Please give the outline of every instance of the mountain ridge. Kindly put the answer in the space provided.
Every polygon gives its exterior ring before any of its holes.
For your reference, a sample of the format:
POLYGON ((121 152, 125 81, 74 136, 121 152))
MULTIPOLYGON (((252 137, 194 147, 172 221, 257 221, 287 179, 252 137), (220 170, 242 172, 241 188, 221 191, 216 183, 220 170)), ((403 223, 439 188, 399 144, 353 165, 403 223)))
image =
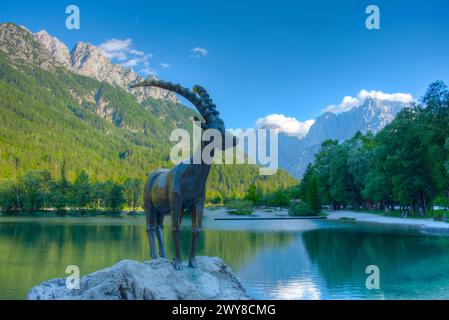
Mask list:
MULTIPOLYGON (((73 181, 80 172, 86 171, 93 182, 112 180, 122 182, 127 178, 143 178, 154 169, 174 166, 169 157, 172 143, 169 139, 171 133, 176 127, 191 130, 193 117, 198 114, 192 109, 169 100, 157 99, 150 96, 141 102, 127 90, 116 85, 74 72, 62 66, 66 58, 60 57, 59 63, 53 55, 60 55, 61 47, 51 39, 48 45, 53 52, 47 49, 22 27, 10 24, 0 24, 0 102, 0 179, 16 179, 33 170, 46 170, 54 177, 59 177, 61 165, 66 162, 68 178, 73 181)), ((263 192, 271 192, 279 188, 285 188, 298 182, 280 169, 277 175, 266 177, 259 176, 259 167, 255 165, 214 165, 209 176, 207 194, 208 199, 242 197, 250 184, 255 184, 263 192)))
POLYGON ((17 55, 17 53, 10 50, 11 46, 11 42, 5 43, 5 39, 11 39, 14 41, 13 45, 25 50, 26 55, 18 57, 29 63, 35 63, 40 67, 47 70, 53 70, 56 68, 61 67, 80 75, 88 76, 120 88, 134 95, 139 103, 150 97, 156 99, 166 100, 176 103, 178 102, 176 95, 171 92, 158 88, 145 87, 132 89, 128 85, 139 82, 146 80, 131 69, 127 69, 120 65, 113 64, 110 59, 105 56, 100 48, 88 43, 78 42, 71 51, 64 43, 44 30, 33 33, 23 26, 18 26, 12 23, 4 23, 0 25, 0 50, 11 56, 17 55), (19 39, 28 39, 31 37, 42 47, 27 48, 25 43, 19 39), (39 59, 40 55, 45 55, 44 59, 39 59))
POLYGON ((282 133, 279 136, 279 163, 280 167, 286 170, 294 177, 300 178, 305 171, 307 165, 313 161, 315 155, 319 150, 322 142, 329 139, 343 141, 351 138, 359 131, 365 134, 370 131, 376 133, 392 121, 401 110, 410 106, 410 104, 397 101, 392 101, 382 100, 371 97, 367 97, 363 102, 349 110, 341 113, 326 112, 317 117, 314 124, 310 128, 307 134, 302 139, 282 133))

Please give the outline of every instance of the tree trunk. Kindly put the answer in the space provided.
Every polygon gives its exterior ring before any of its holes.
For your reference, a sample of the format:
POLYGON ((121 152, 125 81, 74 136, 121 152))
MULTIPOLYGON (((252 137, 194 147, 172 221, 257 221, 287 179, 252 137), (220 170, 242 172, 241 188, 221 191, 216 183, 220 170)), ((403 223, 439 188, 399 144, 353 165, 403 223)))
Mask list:
POLYGON ((19 211, 21 210, 20 205, 19 189, 19 187, 17 183, 16 190, 16 194, 17 210, 19 211))
POLYGON ((423 212, 424 216, 426 216, 427 212, 427 206, 426 199, 424 191, 422 191, 423 202, 424 214, 423 212))

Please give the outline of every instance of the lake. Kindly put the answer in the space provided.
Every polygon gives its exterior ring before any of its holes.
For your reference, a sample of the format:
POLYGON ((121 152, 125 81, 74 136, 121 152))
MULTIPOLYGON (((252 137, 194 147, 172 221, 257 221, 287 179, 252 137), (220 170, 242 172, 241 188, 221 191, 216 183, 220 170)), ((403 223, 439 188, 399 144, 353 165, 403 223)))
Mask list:
MULTIPOLYGON (((213 212, 209 211, 204 218, 202 234, 198 246, 198 255, 219 256, 232 268, 247 289, 250 296, 262 299, 449 299, 449 236, 424 235, 416 227, 355 222, 317 220, 215 221, 213 212), (365 284, 368 275, 364 272, 368 265, 377 265, 380 269, 380 290, 367 290, 365 284)), ((66 265, 78 265, 82 275, 110 266, 123 259, 147 260, 149 256, 143 216, 130 217, 0 217, 0 299, 25 299, 27 291, 33 286, 52 278, 65 277, 66 265)), ((183 258, 187 259, 190 243, 190 221, 185 217, 182 228, 182 246, 183 258)), ((169 257, 174 256, 170 237, 170 221, 166 216, 165 238, 169 257)))

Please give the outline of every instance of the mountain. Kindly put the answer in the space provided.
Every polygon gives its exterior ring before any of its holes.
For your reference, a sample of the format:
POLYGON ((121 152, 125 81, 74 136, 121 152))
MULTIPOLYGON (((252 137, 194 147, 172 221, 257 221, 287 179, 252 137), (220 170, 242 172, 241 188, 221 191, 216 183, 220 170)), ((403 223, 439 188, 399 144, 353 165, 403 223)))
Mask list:
MULTIPOLYGON (((54 177, 58 177, 61 164, 66 161, 69 179, 73 180, 79 172, 85 169, 93 181, 112 179, 122 181, 127 177, 143 178, 153 169, 172 166, 169 156, 173 142, 169 141, 170 134, 176 128, 191 129, 193 116, 198 113, 178 102, 175 95, 160 89, 129 90, 129 83, 144 80, 133 71, 114 64, 104 56, 100 49, 90 44, 78 43, 71 52, 62 42, 43 31, 34 34, 24 28, 11 23, 0 24, 0 179, 11 179, 30 170, 47 169, 54 177)), ((251 183, 255 183, 265 192, 296 183, 294 179, 282 171, 271 177, 259 177, 258 166, 242 165, 222 165, 213 167, 209 180, 209 193, 228 197, 242 195, 251 183)))
POLYGON ((393 120, 396 115, 404 108, 409 106, 408 104, 396 101, 392 101, 380 100, 368 97, 360 105, 355 107, 348 111, 336 114, 335 113, 327 112, 319 116, 309 130, 308 134, 302 139, 282 133, 279 136, 279 166, 285 169, 292 175, 298 178, 302 176, 308 164, 312 162, 315 154, 319 151, 322 142, 328 139, 343 141, 352 138, 358 130, 363 133, 371 132, 376 133, 393 120))
POLYGON ((162 89, 145 87, 143 88, 129 89, 129 84, 143 81, 145 79, 130 69, 126 69, 120 65, 112 64, 110 60, 106 58, 100 48, 94 46, 88 43, 78 42, 72 52, 60 41, 56 38, 51 36, 45 31, 41 31, 33 34, 34 39, 50 52, 53 60, 75 73, 93 78, 101 82, 103 81, 126 90, 135 96, 140 103, 149 97, 175 102, 178 102, 174 93, 162 89))
MULTIPOLYGON (((65 44, 60 41, 56 38, 49 35, 45 30, 41 30, 33 35, 35 40, 41 44, 47 49, 51 56, 56 62, 69 69, 71 67, 70 62, 71 57, 69 50, 65 44)), ((14 28, 11 29, 14 30, 14 28)))

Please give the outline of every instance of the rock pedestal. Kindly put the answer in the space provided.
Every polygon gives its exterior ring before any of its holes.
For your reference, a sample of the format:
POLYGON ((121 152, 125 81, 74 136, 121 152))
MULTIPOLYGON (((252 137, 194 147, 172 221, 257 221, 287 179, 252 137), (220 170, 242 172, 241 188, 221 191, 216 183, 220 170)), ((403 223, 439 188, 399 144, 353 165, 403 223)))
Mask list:
POLYGON ((184 269, 178 272, 174 269, 171 261, 167 259, 157 259, 144 262, 139 262, 131 260, 124 260, 110 267, 85 276, 80 279, 80 289, 67 289, 65 279, 52 279, 32 288, 28 294, 28 299, 33 300, 154 300, 165 299, 200 300, 217 299, 234 300, 249 299, 243 287, 232 271, 221 259, 214 257, 197 257, 198 269, 187 268, 187 263, 184 263, 184 269))

